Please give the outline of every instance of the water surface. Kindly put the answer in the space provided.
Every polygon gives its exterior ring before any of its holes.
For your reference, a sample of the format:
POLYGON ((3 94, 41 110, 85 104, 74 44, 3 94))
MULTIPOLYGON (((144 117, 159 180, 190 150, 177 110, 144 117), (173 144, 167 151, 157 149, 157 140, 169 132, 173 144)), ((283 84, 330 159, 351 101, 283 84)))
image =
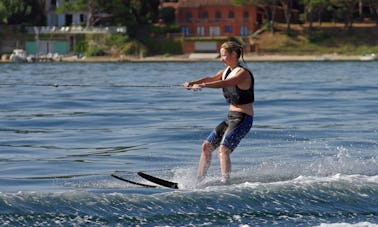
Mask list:
POLYGON ((187 91, 178 86, 185 81, 215 73, 224 66, 218 62, 163 63, 86 63, 0 64, 0 224, 38 226, 45 225, 136 226, 201 226, 212 225, 235 226, 315 226, 341 223, 372 226, 378 223, 378 119, 378 62, 311 62, 273 63, 269 62, 247 63, 255 76, 255 110, 254 127, 231 156, 233 165, 232 186, 218 186, 219 164, 215 156, 207 179, 209 187, 197 188, 193 185, 202 141, 215 126, 226 116, 227 106, 219 89, 204 89, 200 92, 187 91), (122 182, 110 177, 113 172, 132 180, 147 183, 136 175, 136 171, 143 171, 179 183, 181 190, 143 188, 122 182))

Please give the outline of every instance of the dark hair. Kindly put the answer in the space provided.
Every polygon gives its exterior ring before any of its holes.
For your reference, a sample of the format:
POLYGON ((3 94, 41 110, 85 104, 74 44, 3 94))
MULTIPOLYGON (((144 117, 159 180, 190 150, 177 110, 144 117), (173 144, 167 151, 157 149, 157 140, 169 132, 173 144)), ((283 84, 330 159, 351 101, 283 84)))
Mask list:
POLYGON ((240 44, 234 41, 227 41, 220 46, 224 49, 229 53, 235 52, 237 55, 238 60, 241 56, 243 63, 245 63, 243 55, 243 46, 240 44))

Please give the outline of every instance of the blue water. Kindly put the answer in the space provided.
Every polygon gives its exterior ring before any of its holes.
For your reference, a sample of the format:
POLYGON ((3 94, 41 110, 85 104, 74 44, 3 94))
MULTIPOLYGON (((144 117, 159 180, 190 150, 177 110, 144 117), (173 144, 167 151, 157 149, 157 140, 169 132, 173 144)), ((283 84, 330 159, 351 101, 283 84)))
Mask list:
POLYGON ((340 226, 378 226, 378 62, 295 62, 291 63, 253 62, 247 63, 255 76, 255 110, 254 127, 231 156, 233 168, 231 186, 218 185, 219 164, 215 154, 205 187, 193 186, 202 141, 214 127, 226 116, 227 106, 219 89, 204 89, 199 92, 187 91, 178 86, 185 81, 214 73, 224 67, 218 62, 163 63, 59 63, 37 64, 0 64, 0 223, 5 226, 239 226, 340 226), (134 181, 149 183, 137 176, 136 171, 143 171, 179 183, 181 190, 143 188, 116 180, 109 175, 114 173, 134 181))

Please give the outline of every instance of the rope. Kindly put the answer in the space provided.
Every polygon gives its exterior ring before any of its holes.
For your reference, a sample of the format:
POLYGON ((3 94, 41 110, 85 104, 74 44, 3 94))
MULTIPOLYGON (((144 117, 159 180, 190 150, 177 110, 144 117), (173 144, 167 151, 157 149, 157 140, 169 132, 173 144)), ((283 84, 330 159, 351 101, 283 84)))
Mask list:
POLYGON ((161 88, 178 87, 182 85, 130 85, 109 85, 101 86, 103 85, 98 85, 92 84, 94 85, 88 84, 56 84, 58 83, 50 84, 44 84, 26 83, 0 83, 0 86, 26 86, 45 87, 110 87, 115 88, 119 87, 142 88, 161 88))

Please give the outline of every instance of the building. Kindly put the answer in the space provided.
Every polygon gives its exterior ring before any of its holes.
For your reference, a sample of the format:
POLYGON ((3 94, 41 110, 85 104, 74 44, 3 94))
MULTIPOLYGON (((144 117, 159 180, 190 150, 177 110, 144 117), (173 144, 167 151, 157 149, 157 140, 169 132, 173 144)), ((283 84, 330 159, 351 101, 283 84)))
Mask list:
POLYGON ((70 26, 75 25, 73 26, 85 25, 87 21, 88 16, 88 12, 77 12, 75 11, 58 14, 56 13, 56 9, 60 7, 66 0, 46 0, 45 3, 45 9, 47 20, 47 26, 55 26, 59 27, 66 26, 70 26))
POLYGON ((25 48, 27 53, 33 55, 40 55, 53 54, 66 55, 74 51, 77 41, 77 36, 81 34, 99 34, 122 33, 126 33, 126 27, 111 27, 113 26, 101 27, 87 26, 87 21, 89 13, 88 11, 78 11, 66 12, 59 14, 55 11, 67 0, 45 0, 45 12, 47 20, 46 26, 38 27, 26 27, 27 32, 35 35, 33 39, 25 41, 25 48))
POLYGON ((250 50, 250 45, 248 38, 252 32, 254 32, 259 25, 262 17, 258 12, 256 6, 252 5, 239 6, 235 6, 232 0, 180 0, 176 1, 162 1, 162 7, 171 7, 175 8, 175 23, 180 26, 182 35, 185 39, 183 49, 184 53, 196 53, 200 52, 205 53, 218 53, 221 43, 232 37, 240 37, 246 41, 247 46, 246 50, 250 50))
POLYGON ((238 6, 233 5, 232 0, 180 0, 177 5, 176 12, 176 23, 181 26, 183 35, 186 37, 190 37, 194 36, 198 37, 212 37, 223 36, 228 37, 243 36, 247 36, 257 28, 257 11, 256 7, 252 5, 238 6))

